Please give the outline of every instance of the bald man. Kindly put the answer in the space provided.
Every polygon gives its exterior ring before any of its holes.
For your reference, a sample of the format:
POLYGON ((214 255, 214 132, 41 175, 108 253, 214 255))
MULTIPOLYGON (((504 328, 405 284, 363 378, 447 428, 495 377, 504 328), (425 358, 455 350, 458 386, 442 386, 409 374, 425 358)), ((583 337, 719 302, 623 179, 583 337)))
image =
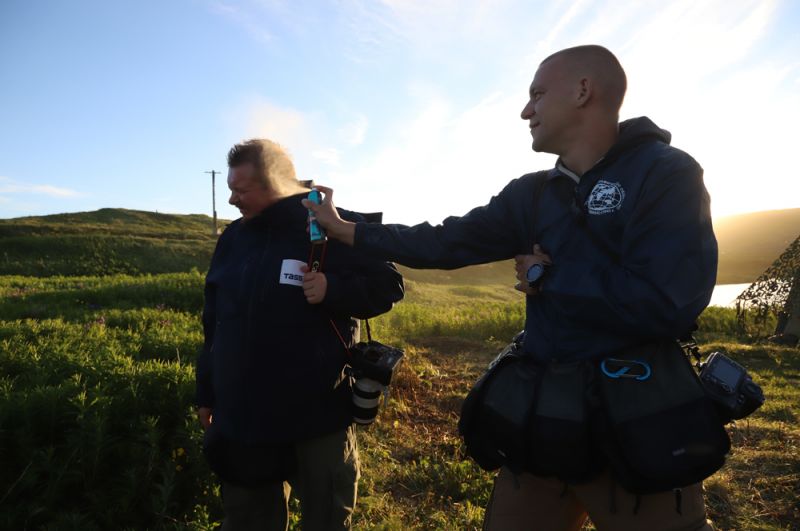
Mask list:
MULTIPOLYGON (((597 360, 645 341, 669 341, 686 334, 709 301, 716 278, 717 249, 701 167, 691 156, 669 145, 671 135, 644 116, 619 123, 619 112, 626 90, 626 74, 615 56, 604 47, 589 45, 562 50, 545 59, 536 71, 521 118, 529 123, 534 151, 553 153, 559 157, 554 168, 516 178, 485 205, 435 226, 425 223, 414 226, 351 223, 340 219, 333 208, 333 190, 322 189, 327 195, 321 206, 307 204, 331 236, 374 256, 418 268, 451 268, 515 258, 519 290, 526 293, 526 322, 522 349, 541 363, 597 360)), ((578 530, 589 516, 598 530, 683 530, 712 529, 706 519, 700 483, 662 493, 637 495, 622 489, 603 461, 602 440, 594 440, 587 466, 578 475, 556 465, 547 474, 512 471, 504 465, 497 476, 483 527, 488 530, 578 530)))

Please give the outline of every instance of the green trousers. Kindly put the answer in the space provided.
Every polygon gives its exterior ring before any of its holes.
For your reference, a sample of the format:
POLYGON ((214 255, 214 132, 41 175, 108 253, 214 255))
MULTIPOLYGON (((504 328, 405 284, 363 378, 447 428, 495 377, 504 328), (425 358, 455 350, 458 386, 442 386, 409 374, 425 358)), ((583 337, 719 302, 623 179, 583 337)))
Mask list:
POLYGON ((300 502, 302 527, 303 531, 328 531, 349 530, 357 496, 357 484, 360 474, 355 428, 351 426, 344 430, 296 444, 297 469, 287 482, 278 482, 255 490, 224 482, 221 489, 225 516, 221 531, 285 531, 288 526, 288 502, 292 489, 300 502))

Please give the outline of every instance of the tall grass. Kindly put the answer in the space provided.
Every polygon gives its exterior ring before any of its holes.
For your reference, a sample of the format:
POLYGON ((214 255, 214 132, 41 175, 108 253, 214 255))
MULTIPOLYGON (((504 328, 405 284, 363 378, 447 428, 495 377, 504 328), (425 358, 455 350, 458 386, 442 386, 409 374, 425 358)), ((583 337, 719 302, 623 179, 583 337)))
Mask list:
MULTIPOLYGON (((192 407, 195 356, 202 342, 200 321, 203 275, 198 271, 138 277, 123 275, 39 278, 12 276, 0 277, 0 529, 210 529, 222 516, 216 481, 199 453, 200 431, 192 407)), ((507 286, 438 285, 410 282, 407 298, 390 313, 372 321, 374 337, 404 346, 407 354, 376 424, 358 435, 364 466, 356 524, 357 529, 478 529, 493 477, 460 458, 460 443, 454 428, 463 395, 497 350, 522 326, 525 311, 522 296, 507 286)), ((760 412, 731 431, 737 445, 729 465, 708 483, 711 512, 728 529, 780 529, 789 524, 800 476, 797 420, 800 366, 796 350, 752 344, 737 336, 735 310, 711 308, 701 316, 699 336, 707 349, 724 349, 756 373, 770 400, 760 412), (760 478, 763 469, 776 481, 760 478)))

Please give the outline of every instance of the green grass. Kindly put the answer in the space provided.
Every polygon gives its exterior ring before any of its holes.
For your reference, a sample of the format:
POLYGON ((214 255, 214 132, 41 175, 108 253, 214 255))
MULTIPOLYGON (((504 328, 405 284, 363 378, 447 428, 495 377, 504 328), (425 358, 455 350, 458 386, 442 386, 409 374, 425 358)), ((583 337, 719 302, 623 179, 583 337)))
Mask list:
MULTIPOLYGON (((117 275, 45 278, 0 276, 0 528, 103 529, 211 529, 222 517, 216 483, 199 453, 200 430, 191 407, 194 388, 193 362, 202 340, 199 316, 202 304, 202 274, 195 272, 146 276, 117 275)), ((407 352, 393 383, 389 400, 373 427, 358 430, 363 472, 355 523, 356 529, 479 529, 493 477, 462 457, 456 426, 462 398, 498 350, 523 325, 523 297, 506 285, 431 284, 411 281, 406 300, 372 324, 376 338, 403 346, 407 352)), ((797 492, 800 488, 800 386, 800 355, 799 350, 759 343, 736 334, 734 309, 711 308, 700 319, 704 351, 724 350, 751 370, 769 398, 765 407, 729 430, 735 446, 726 466, 706 482, 708 508, 719 529, 794 529, 800 521, 797 492)), ((291 527, 298 530, 296 515, 291 527)))
POLYGON ((105 275, 121 273, 134 274, 188 271, 193 268, 203 269, 207 267, 216 242, 209 217, 200 215, 174 215, 119 209, 102 209, 92 212, 0 220, 0 274, 45 277, 55 275, 105 275))

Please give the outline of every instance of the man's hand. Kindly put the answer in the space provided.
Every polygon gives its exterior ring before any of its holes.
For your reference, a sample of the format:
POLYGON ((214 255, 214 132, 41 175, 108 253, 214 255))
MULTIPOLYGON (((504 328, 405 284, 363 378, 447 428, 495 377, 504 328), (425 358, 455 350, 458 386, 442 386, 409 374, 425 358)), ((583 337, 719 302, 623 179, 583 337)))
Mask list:
POLYGON ((535 244, 533 248, 533 254, 527 255, 519 255, 515 256, 515 269, 518 282, 515 286, 516 289, 528 295, 536 295, 539 291, 537 287, 529 287, 526 275, 529 268, 534 264, 538 263, 548 265, 552 263, 549 255, 544 253, 539 245, 535 244))
POLYGON ((325 195, 320 205, 318 205, 306 199, 302 199, 302 204, 313 212, 318 222, 326 230, 327 235, 343 242, 351 246, 354 244, 355 229, 355 223, 346 221, 341 218, 335 208, 332 200, 333 190, 323 186, 314 186, 325 195))
POLYGON ((309 270, 308 266, 303 266, 300 270, 304 273, 303 288, 304 294, 309 304, 318 304, 324 301, 327 290, 327 279, 324 273, 318 272, 313 272, 309 270))
POLYGON ((212 412, 212 408, 206 407, 200 407, 197 411, 197 415, 200 422, 204 430, 209 428, 212 422, 213 416, 212 412))

